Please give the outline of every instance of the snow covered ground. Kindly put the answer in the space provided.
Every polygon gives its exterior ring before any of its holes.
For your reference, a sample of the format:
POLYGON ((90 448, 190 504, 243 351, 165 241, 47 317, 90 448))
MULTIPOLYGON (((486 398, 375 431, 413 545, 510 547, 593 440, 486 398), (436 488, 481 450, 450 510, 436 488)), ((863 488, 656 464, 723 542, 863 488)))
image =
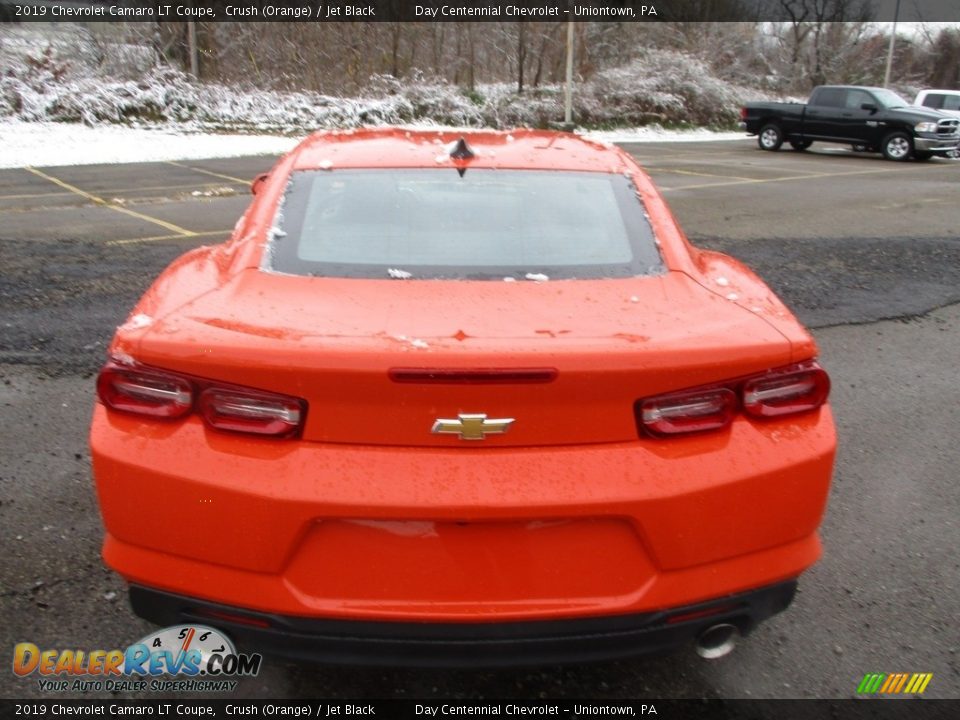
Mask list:
POLYGON ((614 143, 675 142, 697 142, 742 140, 748 136, 743 132, 722 132, 699 128, 687 130, 668 130, 658 126, 644 126, 636 128, 628 128, 606 131, 580 131, 581 134, 592 139, 614 143))
MULTIPOLYGON (((117 125, 101 125, 91 127, 78 123, 3 121, 0 126, 0 167, 80 165, 104 163, 127 163, 285 153, 296 145, 300 138, 271 135, 208 134, 180 131, 175 125, 169 129, 135 128, 117 125)), ((609 131, 584 132, 584 136, 608 142, 679 142, 735 140, 745 137, 743 133, 702 130, 676 131, 648 126, 640 128, 609 131)), ((434 125, 423 124, 422 128, 439 129, 434 125)), ((475 129, 465 128, 465 134, 475 129)))
POLYGON ((140 129, 115 125, 102 125, 91 127, 78 123, 60 123, 8 121, 0 123, 0 167, 79 165, 105 163, 125 163, 284 153, 295 146, 299 139, 267 135, 186 134, 171 130, 140 129))

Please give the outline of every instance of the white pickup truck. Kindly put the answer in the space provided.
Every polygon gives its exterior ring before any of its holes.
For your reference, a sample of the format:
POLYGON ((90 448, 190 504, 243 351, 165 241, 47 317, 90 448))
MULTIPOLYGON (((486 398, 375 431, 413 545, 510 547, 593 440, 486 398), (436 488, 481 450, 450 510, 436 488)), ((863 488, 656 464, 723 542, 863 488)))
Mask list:
POLYGON ((919 92, 913 103, 916 106, 922 106, 960 117, 960 90, 952 90, 926 89, 919 92))
MULTIPOLYGON (((960 90, 936 89, 927 89, 919 92, 914 100, 914 105, 928 108, 936 110, 940 112, 960 118, 960 90)), ((958 150, 952 152, 947 154, 952 157, 960 157, 958 150)))

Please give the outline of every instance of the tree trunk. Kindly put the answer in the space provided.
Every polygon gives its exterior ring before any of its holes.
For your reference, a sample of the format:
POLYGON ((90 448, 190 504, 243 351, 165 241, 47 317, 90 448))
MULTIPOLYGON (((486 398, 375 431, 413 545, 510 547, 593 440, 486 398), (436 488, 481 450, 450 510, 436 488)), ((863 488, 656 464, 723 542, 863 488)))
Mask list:
POLYGON ((526 60, 526 22, 519 21, 517 31, 517 51, 516 55, 517 63, 517 90, 518 94, 522 94, 524 89, 524 71, 526 60))

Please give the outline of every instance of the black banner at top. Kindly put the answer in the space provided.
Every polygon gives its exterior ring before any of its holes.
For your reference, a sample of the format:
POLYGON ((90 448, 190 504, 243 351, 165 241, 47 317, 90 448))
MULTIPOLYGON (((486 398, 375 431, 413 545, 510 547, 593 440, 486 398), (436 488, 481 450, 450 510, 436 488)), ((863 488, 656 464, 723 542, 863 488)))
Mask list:
POLYGON ((348 720, 352 718, 386 718, 390 720, 457 720, 464 718, 581 720, 596 717, 657 718, 667 720, 818 720, 952 720, 957 717, 958 700, 872 700, 667 700, 647 699, 567 700, 507 700, 503 699, 461 700, 450 699, 402 700, 332 699, 254 700, 211 698, 86 700, 50 697, 30 700, 0 700, 0 717, 15 718, 151 716, 213 718, 238 717, 291 717, 324 720, 348 720))
POLYGON ((294 22, 513 22, 524 21, 557 22, 723 22, 756 21, 787 22, 796 20, 829 22, 866 20, 876 22, 960 22, 960 0, 863 0, 853 3, 842 0, 204 0, 0 0, 0 20, 16 22, 181 22, 188 21, 211 22, 277 21, 294 22))

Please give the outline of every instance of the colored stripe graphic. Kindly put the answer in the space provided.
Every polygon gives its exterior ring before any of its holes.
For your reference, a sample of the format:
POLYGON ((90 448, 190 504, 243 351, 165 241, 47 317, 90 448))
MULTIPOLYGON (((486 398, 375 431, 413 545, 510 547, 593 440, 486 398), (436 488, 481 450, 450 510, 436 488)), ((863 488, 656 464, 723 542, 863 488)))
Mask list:
POLYGON ((885 674, 871 673, 867 673, 864 677, 857 689, 857 693, 868 694, 872 694, 878 691, 881 684, 885 678, 885 674))
POLYGON ((899 677, 899 675, 895 673, 893 674, 887 675, 886 679, 878 692, 882 693, 886 693, 890 692, 893 685, 895 685, 896 681, 899 677))
POLYGON ((924 673, 919 676, 923 678, 921 683, 915 688, 913 692, 919 694, 923 693, 926 689, 927 686, 933 677, 933 673, 924 673))
POLYGON ((922 694, 932 679, 933 673, 866 673, 855 691, 859 694, 922 694))
POLYGON ((903 673, 892 674, 892 677, 889 687, 885 692, 892 694, 899 693, 909 674, 903 673))

